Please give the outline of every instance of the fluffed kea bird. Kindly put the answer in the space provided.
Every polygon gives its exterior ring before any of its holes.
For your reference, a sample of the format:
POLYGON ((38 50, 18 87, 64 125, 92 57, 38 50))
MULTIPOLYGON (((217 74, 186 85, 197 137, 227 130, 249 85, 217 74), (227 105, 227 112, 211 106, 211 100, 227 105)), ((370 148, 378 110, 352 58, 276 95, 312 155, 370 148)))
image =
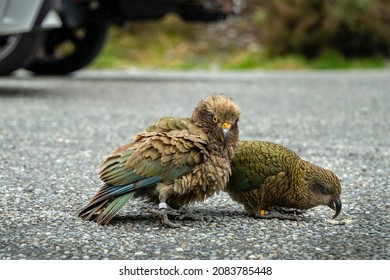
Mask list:
POLYGON ((237 146, 239 134, 238 125, 240 110, 233 100, 222 94, 215 94, 202 100, 194 110, 190 118, 174 118, 168 117, 162 118, 144 132, 137 134, 133 141, 116 149, 105 157, 98 171, 99 178, 105 183, 78 215, 87 220, 92 220, 103 225, 108 223, 127 201, 134 198, 140 198, 159 206, 158 210, 149 210, 149 212, 159 217, 163 224, 173 227, 180 226, 169 220, 167 207, 178 209, 189 204, 202 201, 225 188, 231 174, 230 162, 233 157, 237 146))
POLYGON ((281 145, 269 142, 257 141, 240 141, 234 157, 232 161, 232 175, 229 184, 225 190, 233 200, 242 204, 249 215, 259 218, 273 218, 297 220, 301 211, 315 207, 319 205, 325 205, 336 211, 332 219, 337 217, 341 211, 342 204, 340 199, 341 187, 339 180, 335 174, 329 170, 322 168, 300 158, 296 153, 281 145))

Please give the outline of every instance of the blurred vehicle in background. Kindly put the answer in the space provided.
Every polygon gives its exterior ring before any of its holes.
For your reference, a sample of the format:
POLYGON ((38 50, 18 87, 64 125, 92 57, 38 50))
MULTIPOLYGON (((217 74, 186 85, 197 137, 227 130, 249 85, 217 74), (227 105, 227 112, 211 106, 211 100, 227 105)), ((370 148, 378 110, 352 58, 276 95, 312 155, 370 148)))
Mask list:
POLYGON ((168 13, 177 13, 184 21, 197 21, 210 22, 224 19, 230 15, 240 13, 243 2, 238 0, 90 0, 0 0, 0 75, 8 75, 19 68, 25 68, 37 74, 53 74, 57 75, 66 74, 80 69, 86 66, 97 56, 104 45, 109 27, 114 24, 121 25, 134 21, 159 19, 168 13))

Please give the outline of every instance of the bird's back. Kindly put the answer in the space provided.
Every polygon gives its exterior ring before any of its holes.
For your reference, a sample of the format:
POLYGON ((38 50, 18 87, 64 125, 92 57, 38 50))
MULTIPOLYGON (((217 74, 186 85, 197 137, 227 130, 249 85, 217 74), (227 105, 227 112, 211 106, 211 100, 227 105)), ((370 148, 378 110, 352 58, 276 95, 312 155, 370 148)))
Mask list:
POLYGON ((274 143, 263 141, 240 141, 234 157, 232 161, 232 176, 231 176, 228 189, 233 190, 248 190, 261 187, 267 178, 278 174, 282 172, 289 174, 296 161, 300 159, 294 152, 281 145, 274 143))
POLYGON ((284 205, 292 208, 295 205, 288 205, 285 195, 291 188, 291 180, 301 159, 292 151, 281 145, 274 143, 262 141, 240 141, 234 157, 232 161, 232 173, 226 191, 232 199, 240 203, 244 206, 247 213, 251 215, 256 215, 260 210, 265 209, 274 205, 284 205))

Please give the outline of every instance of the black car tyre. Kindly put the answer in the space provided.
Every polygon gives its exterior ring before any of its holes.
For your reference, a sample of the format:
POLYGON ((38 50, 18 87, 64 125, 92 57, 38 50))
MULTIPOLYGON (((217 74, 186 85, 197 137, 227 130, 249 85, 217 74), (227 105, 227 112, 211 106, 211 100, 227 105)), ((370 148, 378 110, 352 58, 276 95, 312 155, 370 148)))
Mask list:
POLYGON ((72 29, 68 28, 57 29, 47 32, 46 38, 35 59, 25 68, 27 69, 36 73, 36 74, 55 75, 62 75, 81 69, 90 63, 99 53, 105 43, 109 27, 109 24, 105 22, 93 22, 77 28, 72 29))
POLYGON ((42 45, 43 34, 38 32, 33 32, 29 33, 24 33, 12 35, 0 36, 0 76, 4 76, 9 75, 14 71, 27 65, 35 58, 38 48, 42 45))

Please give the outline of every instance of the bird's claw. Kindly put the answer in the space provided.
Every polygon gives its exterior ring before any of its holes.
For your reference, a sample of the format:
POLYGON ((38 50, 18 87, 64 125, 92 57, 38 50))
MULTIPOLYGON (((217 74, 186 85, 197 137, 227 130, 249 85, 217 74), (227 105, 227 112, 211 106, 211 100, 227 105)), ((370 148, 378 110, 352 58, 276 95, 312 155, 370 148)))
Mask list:
POLYGON ((207 221, 211 219, 209 216, 203 216, 195 214, 189 213, 190 212, 186 212, 182 213, 174 219, 179 220, 188 219, 196 221, 207 221))
POLYGON ((280 220, 291 220, 296 221, 305 220, 304 213, 306 212, 295 209, 291 209, 280 207, 276 207, 269 210, 260 210, 258 214, 254 215, 254 218, 263 219, 272 219, 276 218, 280 220))
POLYGON ((170 227, 175 228, 181 227, 181 225, 180 224, 172 223, 169 219, 167 213, 167 209, 156 210, 152 209, 148 209, 147 212, 156 216, 160 219, 161 223, 170 227))
POLYGON ((293 208, 277 207, 272 208, 279 212, 283 214, 287 214, 299 216, 304 216, 305 213, 307 213, 303 210, 301 210, 293 208))

